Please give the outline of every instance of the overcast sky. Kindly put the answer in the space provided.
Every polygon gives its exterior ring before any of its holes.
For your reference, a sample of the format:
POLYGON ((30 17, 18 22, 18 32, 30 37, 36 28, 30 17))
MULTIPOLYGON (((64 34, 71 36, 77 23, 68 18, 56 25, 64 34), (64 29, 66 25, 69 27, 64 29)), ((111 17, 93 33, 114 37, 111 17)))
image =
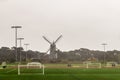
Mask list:
MULTIPOLYGON (((57 46, 60 50, 65 51, 77 49, 84 48, 99 50, 103 50, 103 46, 100 44, 105 43, 107 43, 106 49, 109 50, 113 50, 115 49, 120 50, 120 0, 0 0, 0 47, 4 46, 11 47, 15 45, 15 30, 10 27, 14 25, 22 26, 22 28, 18 30, 18 37, 22 37, 26 38, 22 41, 23 45, 24 43, 28 43, 30 44, 29 49, 40 51, 45 51, 49 48, 49 44, 42 38, 43 35, 47 37, 50 41, 56 40, 56 39, 59 35, 63 35, 59 42, 58 40, 57 46)), ((18 44, 19 46, 19 41, 18 44)))

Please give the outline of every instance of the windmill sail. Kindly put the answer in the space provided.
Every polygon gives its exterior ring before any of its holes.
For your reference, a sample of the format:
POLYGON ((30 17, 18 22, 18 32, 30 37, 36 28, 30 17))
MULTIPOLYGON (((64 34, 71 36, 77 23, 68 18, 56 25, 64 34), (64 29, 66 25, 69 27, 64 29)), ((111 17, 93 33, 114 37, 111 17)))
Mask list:
POLYGON ((60 35, 55 42, 56 44, 60 38, 63 36, 61 35, 60 35))

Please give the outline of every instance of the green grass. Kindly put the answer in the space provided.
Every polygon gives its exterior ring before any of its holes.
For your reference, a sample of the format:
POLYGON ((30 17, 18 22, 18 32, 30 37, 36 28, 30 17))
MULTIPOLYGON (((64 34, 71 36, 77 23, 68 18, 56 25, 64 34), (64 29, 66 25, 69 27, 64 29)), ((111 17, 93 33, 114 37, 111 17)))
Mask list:
POLYGON ((0 80, 120 80, 120 69, 87 69, 71 68, 59 68, 57 69, 45 69, 45 75, 32 75, 35 73, 28 75, 17 75, 17 69, 12 71, 9 71, 13 69, 1 69, 0 72, 0 80))

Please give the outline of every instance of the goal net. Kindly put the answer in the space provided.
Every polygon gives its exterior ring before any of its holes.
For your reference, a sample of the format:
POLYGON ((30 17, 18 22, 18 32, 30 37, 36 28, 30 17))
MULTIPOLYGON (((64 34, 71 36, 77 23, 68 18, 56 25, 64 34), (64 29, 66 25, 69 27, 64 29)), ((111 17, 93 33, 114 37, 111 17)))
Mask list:
POLYGON ((101 63, 86 63, 86 68, 101 68, 101 63))
POLYGON ((18 65, 18 75, 27 74, 37 75, 38 74, 43 74, 44 76, 44 65, 40 64, 42 63, 34 62, 30 62, 32 63, 28 63, 27 65, 18 65))
POLYGON ((117 62, 107 62, 106 67, 114 67, 118 66, 117 62))

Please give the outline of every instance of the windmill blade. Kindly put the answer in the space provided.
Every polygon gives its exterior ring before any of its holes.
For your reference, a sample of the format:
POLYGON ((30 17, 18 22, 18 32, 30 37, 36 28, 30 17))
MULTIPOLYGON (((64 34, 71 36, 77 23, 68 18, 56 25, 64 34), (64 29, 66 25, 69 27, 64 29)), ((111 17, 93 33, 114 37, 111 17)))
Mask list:
POLYGON ((49 44, 53 44, 44 36, 43 37, 49 44))
POLYGON ((46 54, 50 51, 50 47, 46 52, 46 54))
POLYGON ((48 54, 49 50, 50 52, 50 47, 44 54, 43 56, 49 55, 48 54))
POLYGON ((56 44, 60 38, 63 36, 61 35, 60 35, 55 42, 56 44))

